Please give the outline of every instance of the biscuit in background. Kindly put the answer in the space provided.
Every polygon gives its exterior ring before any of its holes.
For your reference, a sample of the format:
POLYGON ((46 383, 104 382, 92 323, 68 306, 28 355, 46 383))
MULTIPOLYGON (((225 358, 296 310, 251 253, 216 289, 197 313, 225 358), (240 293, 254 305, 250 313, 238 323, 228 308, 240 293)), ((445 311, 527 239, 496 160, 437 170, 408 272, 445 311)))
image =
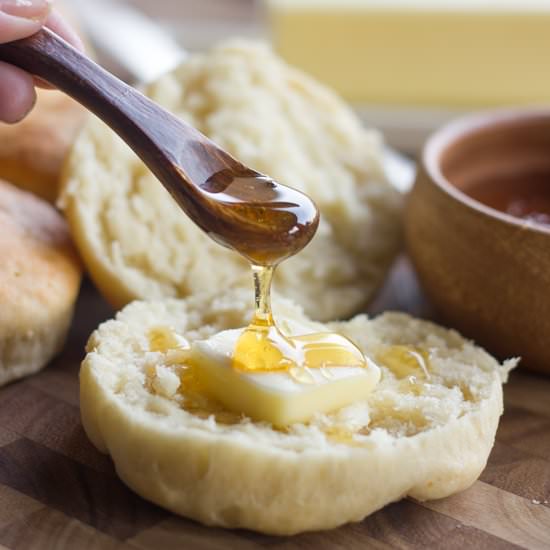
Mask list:
MULTIPOLYGON (((384 177, 383 144, 378 132, 366 129, 355 115, 333 92, 278 59, 266 45, 236 40, 214 48, 208 53, 192 55, 177 69, 152 84, 147 91, 151 98, 193 125, 247 165, 311 196, 320 208, 321 220, 317 235, 301 253, 280 265, 275 275, 275 290, 301 304, 312 318, 324 320, 348 317, 367 303, 381 283, 401 243, 401 196, 384 177)), ((98 119, 90 118, 68 158, 61 200, 75 240, 90 273, 100 290, 116 308, 138 298, 185 297, 201 291, 235 287, 251 288, 249 266, 239 255, 216 244, 189 220, 157 180, 126 145, 98 119)))
POLYGON ((0 180, 0 286, 0 385, 33 373, 45 366, 62 349, 69 327, 81 280, 81 265, 73 246, 65 220, 52 206, 41 199, 0 180))
POLYGON ((64 161, 84 121, 86 114, 84 108, 67 96, 56 90, 37 89, 37 101, 35 106, 25 119, 13 125, 0 124, 0 178, 9 181, 21 188, 30 191, 53 204, 57 198, 60 178, 64 161))

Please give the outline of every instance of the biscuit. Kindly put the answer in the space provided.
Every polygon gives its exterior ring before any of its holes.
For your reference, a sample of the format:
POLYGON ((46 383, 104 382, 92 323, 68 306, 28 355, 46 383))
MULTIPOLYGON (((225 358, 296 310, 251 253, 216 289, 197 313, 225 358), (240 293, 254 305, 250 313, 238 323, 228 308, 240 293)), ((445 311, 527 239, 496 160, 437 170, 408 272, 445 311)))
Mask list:
POLYGON ((44 201, 7 183, 0 181, 0 292, 0 385, 35 372, 45 366, 62 347, 70 324, 81 278, 81 265, 71 241, 65 221, 53 207, 44 201))
POLYGON ((22 121, 13 125, 0 124, 0 177, 53 203, 57 198, 63 163, 85 119, 86 111, 72 99, 58 91, 50 90, 37 90, 37 103, 29 115, 22 121))
MULTIPOLYGON (((310 195, 321 209, 321 222, 314 240, 298 255, 280 265, 275 276, 275 290, 302 305, 309 316, 321 320, 343 318, 359 310, 369 300, 382 281, 401 243, 401 196, 386 179, 382 162, 383 146, 379 133, 365 129, 349 108, 328 89, 279 60, 266 46, 237 40, 217 47, 208 53, 191 55, 180 67, 147 88, 148 96, 175 114, 188 121, 244 163, 310 195)), ((71 152, 64 177, 64 191, 60 204, 64 207, 73 235, 93 280, 111 303, 118 308, 137 298, 185 297, 197 292, 233 287, 248 288, 250 284, 249 266, 239 255, 216 244, 190 221, 149 171, 113 132, 96 119, 90 119, 71 152)))
MULTIPOLYGON (((402 379, 381 360, 382 379, 369 398, 329 414, 317 415, 308 423, 293 424, 282 430, 227 411, 214 401, 198 396, 185 377, 185 350, 156 351, 150 340, 150 332, 166 326, 191 343, 225 329, 245 326, 251 314, 250 293, 232 292, 217 298, 197 296, 184 300, 133 302, 113 319, 101 325, 90 338, 80 374, 81 417, 87 434, 98 449, 111 455, 120 478, 137 493, 163 507, 208 525, 247 529, 280 535, 330 528, 361 519, 389 503, 409 495, 417 500, 439 499, 471 486, 485 466, 503 408, 502 385, 515 360, 502 364, 455 332, 399 313, 387 313, 371 321, 365 316, 326 326, 349 337, 370 357, 397 344, 430 351, 430 379, 419 388, 407 378, 402 379)), ((324 326, 310 321, 297 306, 278 300, 275 317, 294 321, 318 331, 324 326)))

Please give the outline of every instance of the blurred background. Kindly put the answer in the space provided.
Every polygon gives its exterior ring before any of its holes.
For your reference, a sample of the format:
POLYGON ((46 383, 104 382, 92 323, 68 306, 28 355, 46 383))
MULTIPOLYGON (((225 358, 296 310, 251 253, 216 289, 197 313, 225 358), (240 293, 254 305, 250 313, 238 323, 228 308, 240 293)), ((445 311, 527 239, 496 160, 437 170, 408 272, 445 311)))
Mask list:
POLYGON ((261 0, 128 0, 129 4, 133 5, 157 20, 173 33, 187 49, 192 50, 203 49, 223 38, 234 36, 246 36, 259 37, 264 35, 261 15, 263 6, 261 0))
POLYGON ((151 47, 156 38, 134 17, 139 12, 161 27, 164 39, 172 38, 179 47, 189 51, 204 49, 227 37, 240 36, 269 40, 283 57, 333 88, 347 99, 367 123, 380 128, 391 145, 402 152, 415 155, 428 134, 447 120, 468 111, 489 107, 546 103, 549 99, 550 73, 544 65, 550 49, 550 0, 93 0, 64 0, 81 14, 83 24, 90 35, 102 62, 129 80, 148 80, 175 63, 178 55, 166 53, 166 49, 151 47), (146 69, 126 72, 132 63, 141 64, 146 69), (120 6, 131 7, 136 13, 120 10, 120 6), (112 52, 118 49, 123 61, 112 52))

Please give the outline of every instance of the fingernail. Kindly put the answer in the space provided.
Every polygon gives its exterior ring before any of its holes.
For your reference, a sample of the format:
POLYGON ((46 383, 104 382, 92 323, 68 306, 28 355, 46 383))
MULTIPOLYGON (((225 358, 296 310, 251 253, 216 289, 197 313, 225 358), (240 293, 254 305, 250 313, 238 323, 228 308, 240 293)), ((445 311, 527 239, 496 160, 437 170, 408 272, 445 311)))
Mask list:
POLYGON ((0 11, 4 13, 12 16, 35 21, 39 21, 45 19, 51 10, 52 0, 0 0, 0 11))

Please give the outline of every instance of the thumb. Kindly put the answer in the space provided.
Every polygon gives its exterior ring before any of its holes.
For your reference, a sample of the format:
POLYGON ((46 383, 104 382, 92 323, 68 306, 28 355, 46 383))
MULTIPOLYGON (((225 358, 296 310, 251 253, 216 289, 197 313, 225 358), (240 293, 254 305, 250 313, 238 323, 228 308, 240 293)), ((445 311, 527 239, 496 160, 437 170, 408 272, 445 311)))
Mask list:
POLYGON ((8 42, 26 37, 38 31, 44 23, 50 12, 51 8, 51 0, 0 0, 0 43, 8 42))

